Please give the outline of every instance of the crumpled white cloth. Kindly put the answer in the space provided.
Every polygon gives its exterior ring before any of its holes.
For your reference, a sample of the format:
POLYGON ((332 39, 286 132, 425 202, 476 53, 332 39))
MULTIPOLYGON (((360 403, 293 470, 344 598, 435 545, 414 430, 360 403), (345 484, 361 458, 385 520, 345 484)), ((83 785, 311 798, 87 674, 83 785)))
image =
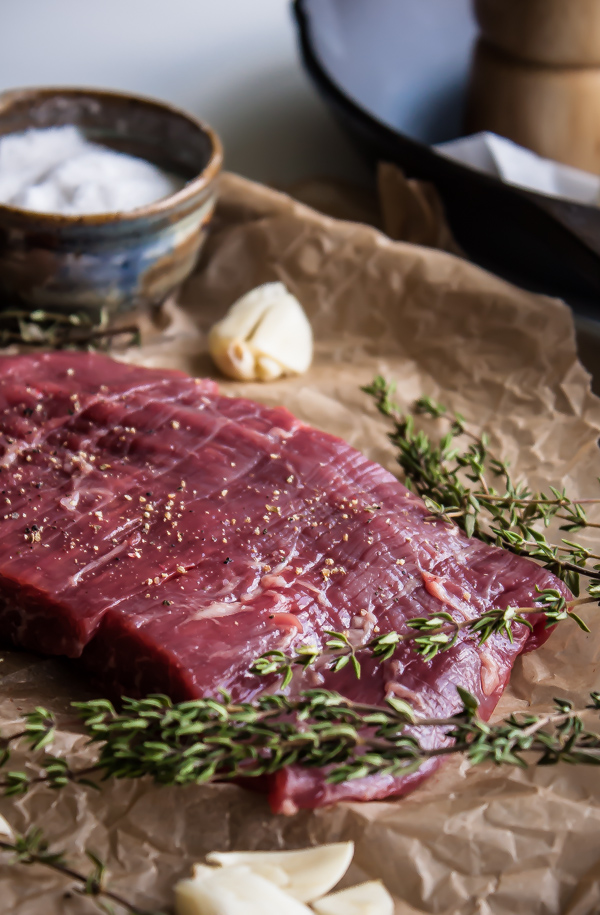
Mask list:
POLYGON ((457 161, 498 178, 506 183, 546 195, 592 206, 600 206, 600 176, 541 157, 535 153, 505 138, 490 132, 482 132, 473 135, 444 143, 435 147, 438 152, 457 161))

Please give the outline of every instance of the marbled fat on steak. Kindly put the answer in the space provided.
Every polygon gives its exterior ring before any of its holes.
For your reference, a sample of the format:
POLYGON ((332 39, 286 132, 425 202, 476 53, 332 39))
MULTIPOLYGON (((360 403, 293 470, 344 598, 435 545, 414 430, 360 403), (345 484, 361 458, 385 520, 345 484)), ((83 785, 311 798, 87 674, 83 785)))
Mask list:
MULTIPOLYGON (((222 686, 239 699, 250 699, 266 686, 248 671, 254 659, 264 651, 325 642, 325 630, 345 631, 357 646, 379 633, 402 628, 406 619, 446 610, 459 619, 476 616, 489 607, 530 606, 537 588, 564 587, 536 564, 467 538, 457 528, 429 520, 426 506, 390 474, 339 439, 306 426, 286 411, 220 395, 215 383, 174 372, 126 366, 99 355, 60 353, 0 358, 0 633, 17 645, 36 652, 78 658, 111 693, 142 695, 162 690, 176 700, 212 695, 222 686)), ((389 693, 408 699, 419 713, 444 717, 457 709, 456 684, 462 684, 479 698, 483 715, 490 715, 506 684, 516 656, 545 640, 541 618, 532 632, 517 626, 514 644, 495 636, 482 648, 463 636, 453 649, 427 663, 404 645, 384 664, 365 661, 360 681, 347 669, 335 675, 326 669, 308 673, 305 686, 323 685, 362 702, 381 703, 389 693)), ((289 812, 342 799, 373 799, 406 792, 435 767, 433 761, 406 778, 371 777, 336 786, 327 784, 321 771, 289 769, 270 780, 270 800, 275 811, 289 812)))

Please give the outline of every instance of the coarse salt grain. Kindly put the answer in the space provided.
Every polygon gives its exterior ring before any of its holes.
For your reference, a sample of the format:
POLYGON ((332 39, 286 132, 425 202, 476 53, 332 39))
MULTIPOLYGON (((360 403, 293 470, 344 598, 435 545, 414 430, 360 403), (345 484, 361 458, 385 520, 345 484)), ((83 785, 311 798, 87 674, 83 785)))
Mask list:
POLYGON ((41 129, 33 129, 0 137, 0 203, 38 212, 80 215, 130 211, 149 204, 176 192, 183 186, 184 180, 165 172, 146 160, 125 154, 91 142, 74 125, 41 129))

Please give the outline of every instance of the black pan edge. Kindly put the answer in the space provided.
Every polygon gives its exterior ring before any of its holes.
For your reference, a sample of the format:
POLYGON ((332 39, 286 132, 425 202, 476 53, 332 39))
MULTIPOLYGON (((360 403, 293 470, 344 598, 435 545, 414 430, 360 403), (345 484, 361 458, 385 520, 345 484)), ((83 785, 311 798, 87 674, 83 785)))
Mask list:
MULTIPOLYGON (((305 9, 305 0, 293 0, 293 11, 298 31, 299 46, 304 67, 319 93, 341 125, 373 167, 380 161, 390 161, 400 166, 408 176, 434 182, 443 200, 449 221, 457 241, 474 262, 529 290, 563 298, 581 313, 600 318, 600 256, 580 237, 561 222, 561 202, 511 187, 490 176, 472 170, 440 155, 427 146, 391 129, 353 101, 330 77, 320 63, 312 46, 309 21, 305 9)), ((571 203, 564 203, 565 215, 571 225, 582 227, 583 236, 600 244, 600 210, 571 203)))

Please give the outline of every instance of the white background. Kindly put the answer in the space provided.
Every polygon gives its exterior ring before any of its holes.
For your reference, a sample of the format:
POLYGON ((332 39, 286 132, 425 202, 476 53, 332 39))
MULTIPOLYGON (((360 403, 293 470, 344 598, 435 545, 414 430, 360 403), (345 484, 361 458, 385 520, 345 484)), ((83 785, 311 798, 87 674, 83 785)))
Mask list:
POLYGON ((252 178, 280 185, 300 178, 318 175, 366 180, 366 170, 325 108, 302 69, 296 44, 296 33, 288 0, 0 0, 0 90, 32 85, 83 85, 125 90, 159 97, 184 107, 214 125, 224 141, 227 167, 252 178))

